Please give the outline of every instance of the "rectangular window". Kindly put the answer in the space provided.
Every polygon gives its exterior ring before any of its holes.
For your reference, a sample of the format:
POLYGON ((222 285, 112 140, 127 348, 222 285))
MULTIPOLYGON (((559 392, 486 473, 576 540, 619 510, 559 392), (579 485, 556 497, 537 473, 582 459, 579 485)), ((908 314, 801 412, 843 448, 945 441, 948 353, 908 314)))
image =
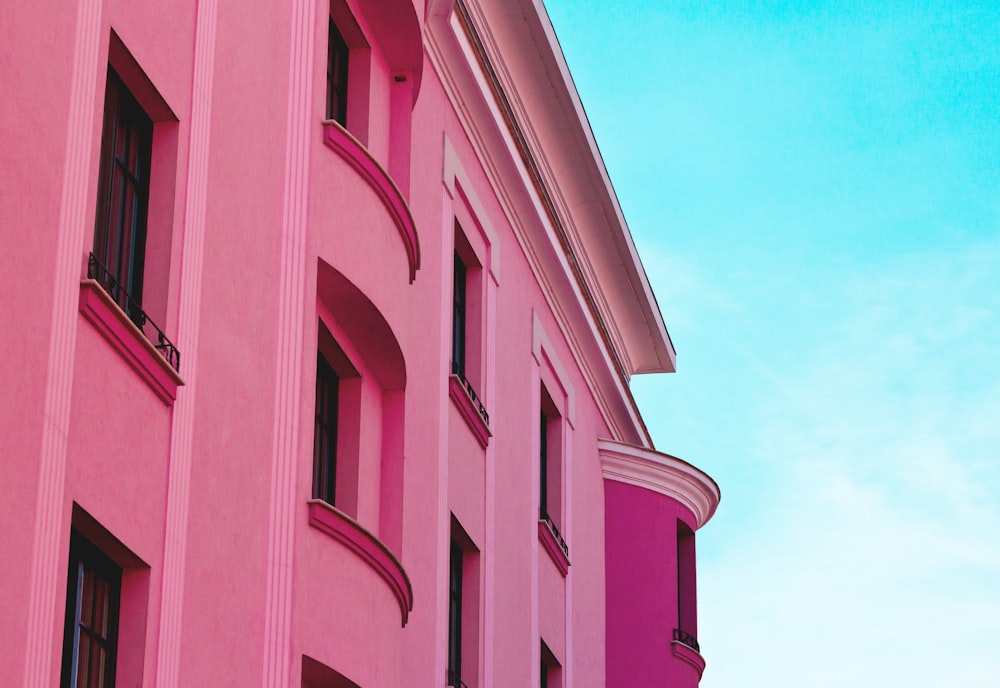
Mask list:
POLYGON ((697 636, 696 599, 695 539, 694 532, 684 521, 677 520, 677 566, 678 626, 674 633, 674 639, 679 641, 699 651, 697 636))
POLYGON ((61 688, 112 688, 115 684, 120 596, 122 570, 91 543, 73 530, 71 538, 69 567, 68 571, 61 688))
POLYGON ((539 426, 539 518, 548 522, 555 527, 561 524, 562 497, 561 416, 555 403, 543 384, 541 391, 539 426))
POLYGON ((340 379, 321 352, 317 364, 315 414, 314 449, 314 483, 313 496, 330 504, 335 504, 337 468, 336 464, 339 390, 340 379))
POLYGON ((558 688, 561 684, 561 665, 544 641, 541 643, 540 682, 540 688, 558 688))
POLYGON ((463 566, 463 551, 460 545, 452 539, 450 551, 449 574, 448 656, 447 675, 447 686, 464 687, 461 678, 462 632, 462 588, 463 566))
POLYGON ((466 325, 467 267, 457 252, 454 256, 453 311, 452 334, 452 373, 464 378, 466 374, 466 325))
POLYGON ((141 329, 145 323, 145 316, 141 311, 152 144, 153 123, 113 70, 109 68, 105 100, 97 210, 92 261, 96 261, 104 273, 98 279, 111 296, 141 329))
POLYGON ((543 520, 549 520, 548 507, 548 482, 547 478, 548 468, 548 442, 549 420, 543 407, 540 416, 539 427, 540 431, 539 444, 539 463, 540 485, 539 508, 539 518, 543 520))
POLYGON ((332 18, 329 22, 328 43, 326 114, 327 120, 334 120, 346 128, 347 108, 347 90, 349 49, 332 18))

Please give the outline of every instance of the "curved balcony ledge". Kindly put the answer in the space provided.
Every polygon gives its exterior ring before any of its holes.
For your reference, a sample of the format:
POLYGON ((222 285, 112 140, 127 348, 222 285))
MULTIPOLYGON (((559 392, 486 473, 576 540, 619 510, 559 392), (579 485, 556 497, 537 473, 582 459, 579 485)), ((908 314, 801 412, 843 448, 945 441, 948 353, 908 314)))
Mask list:
POLYGON ((449 394, 460 415, 467 425, 483 449, 487 448, 492 433, 489 426, 489 417, 482 403, 475 394, 467 380, 462 376, 452 373, 449 377, 449 394))
POLYGON ((312 499, 308 501, 309 513, 309 524, 338 541, 354 553, 382 578, 399 603, 404 628, 413 605, 412 586, 400 562, 378 538, 346 514, 335 507, 321 500, 312 499))
POLYGON ((165 404, 172 405, 176 397, 178 387, 184 385, 184 381, 149 339, 132 321, 97 281, 93 279, 83 279, 81 283, 79 307, 81 314, 116 351, 165 404))
POLYGON ((375 192, 398 230, 406 251, 409 267, 409 281, 412 283, 420 266, 420 254, 419 243, 414 221, 407 203, 398 187, 389 174, 370 153, 367 148, 336 121, 328 120, 323 122, 324 134, 324 144, 333 150, 349 164, 369 185, 375 192))
POLYGON ((681 459, 651 449, 609 440, 599 440, 598 445, 604 479, 636 486, 670 497, 689 509, 696 519, 696 527, 700 528, 711 518, 718 506, 721 496, 719 487, 710 476, 681 459))
POLYGON ((706 662, 700 653, 682 642, 674 640, 671 642, 673 655, 683 661, 694 667, 700 680, 706 665, 706 662))
POLYGON ((538 520, 538 538, 544 549, 555 565, 557 569, 564 578, 567 576, 570 565, 570 561, 568 557, 568 549, 561 535, 558 535, 554 525, 548 518, 538 520))

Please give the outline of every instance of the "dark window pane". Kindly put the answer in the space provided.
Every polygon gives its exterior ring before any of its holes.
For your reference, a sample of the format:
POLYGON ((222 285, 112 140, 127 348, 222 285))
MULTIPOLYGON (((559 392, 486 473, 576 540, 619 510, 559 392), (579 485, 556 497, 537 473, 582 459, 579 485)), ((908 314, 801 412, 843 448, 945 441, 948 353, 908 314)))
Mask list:
POLYGON ((452 359, 453 373, 465 377, 466 327, 466 306, 467 268, 459 255, 455 252, 454 259, 453 310, 452 345, 452 359))
POLYGON ((127 293, 137 304, 141 303, 146 226, 148 207, 148 186, 152 141, 152 123, 113 71, 109 69, 101 150, 101 158, 94 240, 94 255, 97 261, 106 268, 123 293, 111 295, 128 311, 127 293))
POLYGON ((346 126, 348 61, 349 51, 347 46, 331 18, 329 24, 328 47, 326 118, 346 126))
POLYGON ((115 677, 115 657, 117 645, 118 618, 121 578, 121 570, 93 545, 74 532, 71 538, 70 557, 67 582, 66 619, 63 648, 62 688, 113 688, 115 677))
POLYGON ((540 489, 539 504, 540 518, 544 519, 548 517, 548 489, 547 478, 548 468, 547 464, 548 452, 548 441, 547 437, 548 423, 548 418, 543 409, 540 414, 539 426, 540 432, 539 443, 539 455, 540 489))
POLYGON ((335 504, 336 484, 336 460, 339 378, 323 356, 319 353, 317 364, 315 428, 314 433, 314 497, 325 501, 331 504, 335 504))
POLYGON ((462 568, 463 552, 459 545, 453 541, 451 545, 449 573, 449 624, 448 647, 448 677, 450 685, 459 685, 461 673, 461 641, 462 576, 462 568))

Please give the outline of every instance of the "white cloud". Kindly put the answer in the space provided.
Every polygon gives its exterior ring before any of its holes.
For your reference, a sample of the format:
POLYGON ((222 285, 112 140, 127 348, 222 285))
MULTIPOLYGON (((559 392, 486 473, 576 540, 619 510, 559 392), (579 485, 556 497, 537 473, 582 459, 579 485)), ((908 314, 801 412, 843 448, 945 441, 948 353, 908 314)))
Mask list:
POLYGON ((912 255, 884 264, 877 274, 844 275, 829 288, 837 294, 839 315, 811 340, 796 340, 803 350, 783 363, 777 381, 750 386, 736 402, 748 416, 746 427, 725 429, 743 435, 747 463, 767 468, 756 477, 738 469, 742 482, 727 482, 729 467, 713 471, 726 494, 735 494, 738 509, 724 511, 701 535, 710 553, 700 561, 700 637, 709 665, 701 687, 879 686, 993 688, 1000 670, 1000 510, 1000 324, 999 243, 993 242, 959 252, 912 255))

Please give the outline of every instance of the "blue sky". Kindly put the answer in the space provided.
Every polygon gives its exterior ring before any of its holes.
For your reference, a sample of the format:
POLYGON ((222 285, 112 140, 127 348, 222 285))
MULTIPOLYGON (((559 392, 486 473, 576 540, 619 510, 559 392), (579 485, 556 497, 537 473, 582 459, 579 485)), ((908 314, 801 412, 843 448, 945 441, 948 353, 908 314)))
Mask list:
POLYGON ((989 2, 730 2, 673 0, 545 1, 678 352, 677 375, 636 377, 632 385, 659 448, 691 461, 713 475, 723 488, 723 505, 699 536, 700 639, 708 664, 701 688, 779 688, 867 686, 995 688, 1000 680, 1000 121, 1000 4, 989 2))

